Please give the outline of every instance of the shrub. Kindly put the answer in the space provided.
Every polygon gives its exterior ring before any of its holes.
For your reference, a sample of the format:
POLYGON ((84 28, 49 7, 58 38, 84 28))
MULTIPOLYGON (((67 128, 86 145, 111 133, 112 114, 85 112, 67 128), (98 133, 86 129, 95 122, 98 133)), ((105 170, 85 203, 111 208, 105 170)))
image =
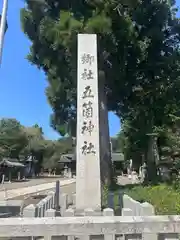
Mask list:
POLYGON ((180 191, 176 190, 172 187, 164 184, 160 185, 154 186, 136 186, 130 189, 126 188, 125 187, 124 192, 134 199, 140 202, 148 202, 152 204, 155 208, 156 214, 163 215, 179 215, 180 213, 180 191))

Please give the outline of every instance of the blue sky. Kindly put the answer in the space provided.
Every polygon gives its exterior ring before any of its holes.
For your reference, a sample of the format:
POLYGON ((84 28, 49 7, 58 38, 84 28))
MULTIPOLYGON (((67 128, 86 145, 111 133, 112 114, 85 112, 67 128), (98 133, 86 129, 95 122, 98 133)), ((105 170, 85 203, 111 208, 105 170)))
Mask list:
MULTIPOLYGON (((39 71, 36 67, 31 65, 25 58, 29 50, 30 43, 21 30, 19 11, 24 5, 23 0, 9 0, 8 15, 8 30, 5 37, 2 64, 0 70, 0 117, 15 118, 20 121, 22 125, 29 126, 33 125, 36 123, 43 127, 45 135, 48 139, 55 139, 60 137, 49 125, 49 117, 51 112, 51 108, 48 104, 45 94, 45 89, 47 85, 47 82, 43 72, 39 71)), ((120 127, 119 119, 110 112, 109 117, 110 133, 112 137, 119 131, 120 127)), ((0 9, 2 9, 2 0, 0 0, 0 9)))

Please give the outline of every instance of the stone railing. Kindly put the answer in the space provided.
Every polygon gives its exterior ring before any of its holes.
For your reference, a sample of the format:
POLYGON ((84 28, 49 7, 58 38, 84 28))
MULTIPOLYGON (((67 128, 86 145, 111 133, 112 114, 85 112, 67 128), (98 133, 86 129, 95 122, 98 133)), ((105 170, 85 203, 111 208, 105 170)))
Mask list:
POLYGON ((122 192, 119 192, 115 197, 113 192, 109 192, 107 196, 105 198, 105 205, 109 208, 111 208, 115 210, 115 206, 117 208, 116 211, 118 215, 127 216, 150 216, 155 215, 155 211, 153 205, 147 202, 141 203, 133 199, 127 195, 122 192), (118 208, 118 212, 117 210, 118 208))
POLYGON ((171 239, 179 239, 178 235, 180 232, 180 216, 150 216, 146 217, 138 216, 131 217, 133 216, 113 216, 113 209, 106 209, 102 212, 104 216, 62 217, 52 218, 49 217, 45 218, 18 218, 0 219, 0 237, 13 239, 14 237, 16 238, 27 239, 27 237, 42 237, 46 240, 50 240, 53 236, 57 238, 58 237, 62 236, 63 238, 67 236, 67 239, 70 240, 77 238, 82 239, 90 239, 90 237, 96 239, 114 240, 116 238, 129 240, 132 239, 157 240, 158 239, 162 240, 171 239))
POLYGON ((39 202, 38 203, 35 207, 36 207, 36 217, 43 217, 45 216, 45 212, 49 209, 53 209, 55 205, 55 192, 53 191, 51 192, 49 192, 47 196, 39 202))
POLYGON ((23 211, 23 217, 43 217, 45 216, 45 212, 49 209, 53 209, 54 208, 55 200, 55 192, 53 191, 51 192, 49 192, 47 196, 41 200, 35 205, 31 204, 24 208, 23 211))
MULTIPOLYGON (((49 192, 48 195, 37 204, 35 205, 31 204, 24 208, 23 211, 23 217, 43 217, 48 216, 52 217, 56 215, 55 204, 55 192, 53 191, 51 192, 49 192)), ((72 196, 68 196, 67 194, 63 193, 61 194, 59 194, 59 200, 60 212, 61 216, 64 216, 69 204, 71 205, 75 205, 75 194, 72 194, 72 196)))
POLYGON ((147 202, 141 203, 133 199, 127 195, 124 194, 122 198, 123 200, 123 205, 122 212, 122 216, 151 216, 155 215, 155 211, 153 205, 147 202))

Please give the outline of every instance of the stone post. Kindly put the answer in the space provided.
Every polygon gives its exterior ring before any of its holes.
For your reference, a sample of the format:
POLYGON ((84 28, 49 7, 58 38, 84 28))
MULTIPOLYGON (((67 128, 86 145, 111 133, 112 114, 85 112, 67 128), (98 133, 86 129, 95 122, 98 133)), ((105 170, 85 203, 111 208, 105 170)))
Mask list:
POLYGON ((114 209, 114 193, 113 192, 109 192, 108 195, 108 208, 110 208, 114 209))
POLYGON ((64 214, 65 217, 70 217, 74 216, 75 212, 74 214, 74 209, 70 208, 66 210, 64 214))
POLYGON ((107 208, 103 210, 103 216, 114 216, 114 210, 110 208, 107 208))
MULTIPOLYGON (((114 216, 114 210, 110 208, 107 208, 103 210, 103 216, 114 216)), ((104 236, 104 240, 114 240, 115 239, 115 235, 113 234, 105 234, 104 236)))
POLYGON ((56 180, 56 184, 55 197, 55 208, 57 212, 60 210, 60 205, 59 207, 60 199, 59 201, 60 191, 60 184, 59 179, 57 182, 56 180))
POLYGON ((62 193, 60 197, 60 210, 61 216, 64 216, 64 214, 67 208, 67 194, 63 193, 62 193))
POLYGON ((56 210, 54 209, 48 209, 47 211, 46 209, 45 216, 46 217, 55 217, 56 215, 56 210))
POLYGON ((133 211, 129 208, 122 208, 122 216, 133 216, 133 211))
POLYGON ((29 205, 23 209, 23 217, 30 218, 36 217, 36 207, 32 204, 29 205))
MULTIPOLYGON (((142 206, 142 215, 145 216, 151 216, 155 215, 155 211, 154 208, 150 203, 146 202, 141 204, 142 206)), ((152 240, 157 240, 158 238, 157 234, 152 233, 154 234, 143 233, 145 234, 142 234, 143 239, 146 240, 150 240, 154 239, 152 240)))

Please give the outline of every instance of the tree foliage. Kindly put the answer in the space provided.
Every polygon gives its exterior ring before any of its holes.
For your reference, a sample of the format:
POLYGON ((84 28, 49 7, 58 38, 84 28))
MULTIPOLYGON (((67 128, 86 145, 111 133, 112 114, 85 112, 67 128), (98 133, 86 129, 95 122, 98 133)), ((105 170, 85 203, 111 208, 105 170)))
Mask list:
POLYGON ((72 153, 73 149, 72 148, 72 141, 70 138, 66 138, 58 141, 46 141, 46 150, 44 155, 43 164, 44 168, 49 169, 53 169, 58 167, 60 159, 60 156, 63 154, 72 153))
POLYGON ((137 110, 141 115, 144 110, 147 115, 148 126, 151 130, 155 120, 159 123, 163 121, 159 116, 167 114, 171 109, 173 103, 174 93, 174 89, 178 92, 179 81, 176 81, 179 75, 179 20, 175 16, 176 10, 174 6, 174 1, 147 0, 139 1, 79 1, 78 3, 73 1, 67 1, 45 0, 44 3, 34 2, 27 1, 27 8, 22 9, 21 15, 23 30, 32 42, 32 45, 28 57, 29 61, 45 71, 49 82, 49 86, 46 91, 49 102, 54 111, 52 118, 52 123, 55 129, 62 132, 62 126, 75 119, 76 107, 76 66, 77 53, 76 45, 77 33, 82 32, 98 33, 99 68, 105 72, 106 76, 106 84, 109 110, 113 110, 122 118, 132 115, 137 110), (155 103, 159 103, 157 108, 152 107, 155 103), (138 110, 133 107, 138 105, 141 107, 138 110), (162 101, 165 97, 167 101, 162 101), (140 91, 136 92, 138 87, 140 91))
POLYGON ((126 1, 122 0, 84 0, 72 1, 44 0, 43 3, 26 0, 27 6, 21 10, 21 15, 22 29, 32 43, 28 57, 29 61, 45 72, 49 85, 46 91, 47 98, 53 110, 51 118, 51 123, 54 128, 62 134, 68 131, 73 135, 76 124, 76 107, 77 85, 76 75, 77 63, 77 33, 94 33, 98 34, 98 68, 105 73, 105 81, 108 109, 112 111, 121 118, 123 129, 122 133, 124 137, 123 143, 125 155, 140 160, 143 153, 147 157, 149 139, 147 133, 159 132, 159 142, 163 129, 171 129, 173 122, 172 116, 179 117, 180 93, 180 54, 179 50, 180 42, 180 21, 176 16, 177 11, 174 0, 130 0, 126 1))
POLYGON ((58 162, 62 154, 67 153, 72 153, 72 142, 70 138, 61 139, 57 141, 47 140, 44 137, 43 132, 41 127, 36 124, 31 127, 25 127, 20 124, 16 119, 1 119, 0 122, 0 161, 4 157, 15 158, 20 160, 24 160, 31 156, 36 160, 36 172, 38 173, 42 167, 47 168, 57 168, 59 164, 58 162))
POLYGON ((0 122, 0 156, 11 157, 18 157, 19 152, 26 146, 27 142, 26 136, 25 136, 23 127, 21 125, 16 119, 1 119, 0 122))

